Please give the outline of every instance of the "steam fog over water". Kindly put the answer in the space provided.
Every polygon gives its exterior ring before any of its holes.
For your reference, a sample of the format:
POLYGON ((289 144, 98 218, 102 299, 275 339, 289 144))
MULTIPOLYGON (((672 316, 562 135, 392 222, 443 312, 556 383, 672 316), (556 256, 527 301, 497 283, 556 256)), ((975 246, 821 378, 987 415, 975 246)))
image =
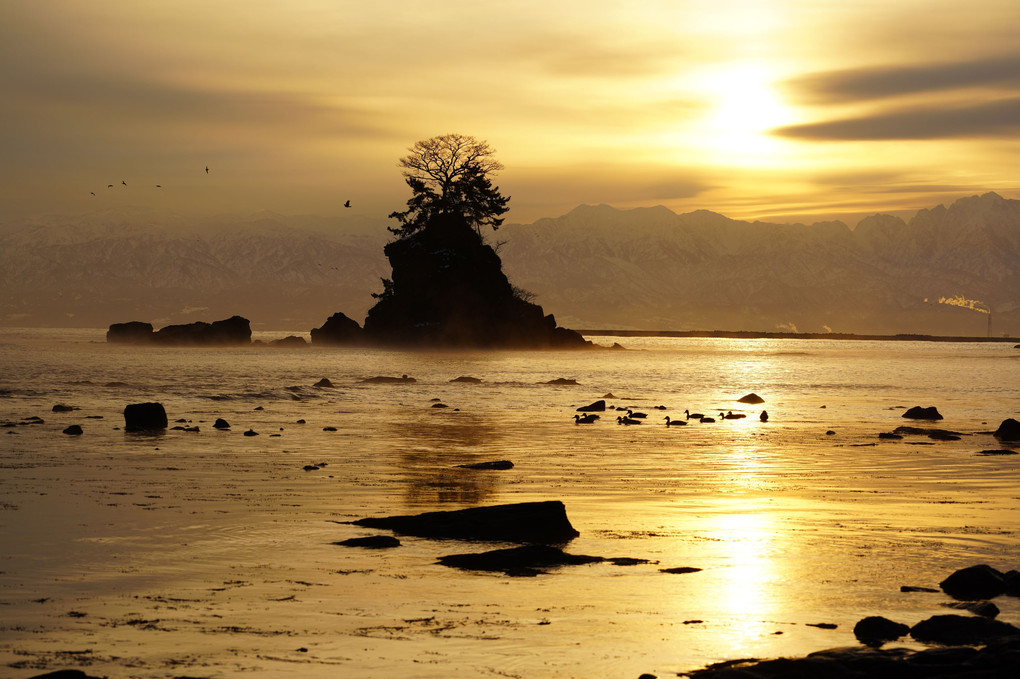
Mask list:
MULTIPOLYGON (((626 351, 442 353, 270 348, 189 349, 106 345, 100 330, 0 330, 0 422, 46 421, 0 429, 0 666, 15 679, 69 666, 112 677, 142 676, 373 677, 635 677, 644 672, 666 675, 733 658, 790 655, 855 644, 853 625, 864 616, 883 615, 907 625, 946 611, 942 593, 900 593, 900 585, 934 587, 955 569, 983 562, 1005 571, 1020 566, 1020 456, 976 454, 1006 447, 990 435, 1004 418, 1017 416, 1020 351, 1010 344, 842 341, 625 338, 626 351), (530 579, 457 570, 434 563, 442 555, 493 549, 494 545, 404 537, 396 550, 358 550, 331 543, 378 532, 343 523, 358 518, 536 500, 561 500, 579 536, 565 548, 569 553, 650 559, 658 564, 567 566, 530 579), (145 436, 122 432, 125 404, 163 402, 171 422, 181 417, 201 431, 145 436), (611 393, 607 403, 649 413, 643 426, 618 426, 612 409, 593 425, 575 426, 574 409, 611 393), (957 430, 959 441, 876 438, 903 424, 957 430), (684 409, 716 415, 731 410, 747 418, 666 428, 662 417, 683 418, 684 409), (946 419, 936 424, 904 420, 904 407, 936 405, 946 419), (467 470, 455 465, 506 459, 516 466, 506 471, 467 470), (406 384, 359 384, 365 377, 414 376, 406 384), (766 399, 760 407, 736 402, 751 391, 766 399), (678 576, 658 571, 682 565, 703 570, 678 576), (75 422, 85 429, 81 438, 60 433, 75 422), (557 378, 575 379, 578 387, 542 384, 557 378), (211 428, 217 416, 230 422, 229 432, 211 428), (481 384, 450 383, 464 375, 483 379, 481 384), (67 413, 50 412, 58 402, 79 408, 67 413), (335 388, 311 386, 325 376, 335 388)), ((1020 599, 999 597, 1000 620, 1020 625, 1020 599)), ((607 347, 615 338, 591 337, 607 347)))

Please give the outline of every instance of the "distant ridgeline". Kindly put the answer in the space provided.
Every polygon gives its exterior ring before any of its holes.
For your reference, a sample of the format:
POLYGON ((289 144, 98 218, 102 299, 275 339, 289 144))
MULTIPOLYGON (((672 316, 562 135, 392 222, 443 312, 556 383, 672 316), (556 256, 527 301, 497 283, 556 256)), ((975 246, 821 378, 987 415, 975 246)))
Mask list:
POLYGON ((116 343, 175 345, 173 346, 244 345, 251 343, 250 320, 236 315, 231 318, 211 323, 200 322, 178 325, 169 325, 155 332, 151 323, 136 321, 112 324, 107 331, 107 342, 116 343))
POLYGON ((546 315, 542 307, 527 300, 528 295, 515 289, 503 272, 500 258, 463 217, 456 213, 434 217, 427 227, 388 243, 383 250, 392 267, 392 280, 384 280, 384 292, 374 296, 379 300, 369 311, 363 328, 342 313, 335 314, 319 328, 311 330, 312 344, 436 347, 510 348, 570 348, 592 346, 578 332, 557 326, 552 314, 546 315))

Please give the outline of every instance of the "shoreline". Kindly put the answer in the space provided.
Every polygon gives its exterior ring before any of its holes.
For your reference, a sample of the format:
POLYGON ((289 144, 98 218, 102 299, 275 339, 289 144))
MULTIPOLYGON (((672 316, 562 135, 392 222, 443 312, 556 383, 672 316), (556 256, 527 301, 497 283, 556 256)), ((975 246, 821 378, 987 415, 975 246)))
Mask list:
POLYGON ((892 341, 968 342, 995 343, 1019 343, 1020 338, 1008 337, 944 336, 935 335, 915 334, 880 335, 845 333, 807 333, 752 331, 690 331, 577 329, 582 336, 651 337, 741 339, 812 339, 835 340, 892 341))

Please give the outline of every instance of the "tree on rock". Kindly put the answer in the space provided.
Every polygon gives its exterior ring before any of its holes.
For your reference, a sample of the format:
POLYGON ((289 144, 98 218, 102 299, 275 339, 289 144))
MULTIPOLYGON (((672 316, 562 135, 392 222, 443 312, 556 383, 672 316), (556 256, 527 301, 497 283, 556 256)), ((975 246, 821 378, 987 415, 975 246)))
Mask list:
POLYGON ((487 143, 466 135, 447 134, 416 142, 409 150, 409 155, 398 160, 405 179, 413 194, 407 202, 407 210, 389 214, 401 224, 389 230, 400 237, 406 237, 426 227, 436 219, 451 215, 459 215, 481 235, 482 228, 488 226, 497 229, 504 221, 502 217, 508 210, 509 196, 504 196, 492 184, 492 176, 504 167, 493 157, 494 151, 487 143))

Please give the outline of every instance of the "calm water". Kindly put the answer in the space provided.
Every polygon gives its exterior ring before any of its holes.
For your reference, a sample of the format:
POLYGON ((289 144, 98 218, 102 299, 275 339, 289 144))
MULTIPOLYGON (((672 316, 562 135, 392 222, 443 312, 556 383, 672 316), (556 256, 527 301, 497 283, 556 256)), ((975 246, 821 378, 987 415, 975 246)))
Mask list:
MULTIPOLYGON (((662 676, 737 657, 790 655, 854 643, 853 624, 876 613, 909 624, 945 611, 941 594, 900 594, 900 585, 934 586, 956 568, 985 562, 1004 570, 1020 566, 1020 456, 980 456, 976 452, 1004 448, 988 433, 1020 410, 1020 351, 1007 344, 626 338, 627 351, 552 353, 424 353, 255 347, 211 350, 107 347, 102 331, 0 330, 0 422, 43 417, 45 423, 0 429, 0 675, 26 678, 47 669, 78 666, 108 677, 236 676, 292 677, 635 677, 646 671, 662 676), (493 547, 404 537, 400 549, 373 551, 334 546, 335 541, 377 532, 343 524, 353 518, 546 499, 561 499, 580 536, 566 548, 573 553, 653 559, 658 564, 576 566, 531 579, 457 571, 434 563, 442 555, 493 547), (904 424, 903 407, 936 405, 946 418, 938 426, 964 433, 960 441, 878 441, 877 434, 904 424), (171 420, 184 419, 201 430, 140 437, 119 431, 126 403, 162 401, 171 420), (612 392, 609 403, 650 413, 644 426, 618 426, 609 410, 595 426, 574 426, 573 409, 612 392), (718 415, 723 410, 748 413, 747 419, 666 429, 661 416, 682 417, 684 409, 718 415), (501 458, 516 463, 510 471, 469 471, 454 465, 501 458), (413 384, 359 385, 365 377, 405 374, 417 379, 413 384), (735 400, 750 391, 765 397, 764 406, 743 406, 735 400), (698 573, 671 576, 658 568, 701 567, 698 573), (73 422, 84 427, 82 438, 60 434, 73 422), (576 379, 579 387, 540 384, 556 378, 576 379), (211 429, 217 416, 230 421, 230 432, 211 429), (481 384, 450 383, 462 374, 480 378, 481 384), (50 413, 56 402, 79 408, 71 413, 50 413), (325 376, 335 389, 311 386, 325 376)), ((1020 600, 999 598, 1002 619, 1020 625, 1020 600)))

